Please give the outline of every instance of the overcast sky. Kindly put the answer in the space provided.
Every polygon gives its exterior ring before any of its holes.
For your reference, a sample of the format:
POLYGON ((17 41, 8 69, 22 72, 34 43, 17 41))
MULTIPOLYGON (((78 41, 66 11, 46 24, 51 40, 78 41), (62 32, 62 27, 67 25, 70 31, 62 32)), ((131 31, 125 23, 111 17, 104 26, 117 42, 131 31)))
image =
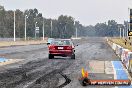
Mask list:
POLYGON ((58 16, 62 14, 65 15, 69 15, 73 17, 77 20, 84 25, 94 25, 99 22, 106 22, 107 20, 111 20, 111 19, 115 20, 119 23, 123 23, 124 20, 128 20, 128 7, 131 7, 132 5, 132 0, 0 0, 0 5, 4 6, 6 10, 10 10, 19 9, 23 11, 26 9, 35 8, 37 8, 41 14, 42 12, 43 14, 43 16, 47 18, 58 18, 58 16))

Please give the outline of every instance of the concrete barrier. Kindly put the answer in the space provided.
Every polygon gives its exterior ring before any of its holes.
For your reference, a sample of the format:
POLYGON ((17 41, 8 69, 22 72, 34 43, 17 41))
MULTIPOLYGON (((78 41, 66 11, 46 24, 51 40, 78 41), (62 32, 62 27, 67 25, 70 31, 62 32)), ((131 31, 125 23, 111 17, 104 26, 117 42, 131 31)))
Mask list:
POLYGON ((128 52, 128 71, 131 72, 132 72, 132 52, 128 52))
POLYGON ((126 62, 128 57, 128 52, 129 52, 131 51, 127 49, 123 49, 122 51, 121 60, 124 64, 128 63, 126 62))
POLYGON ((108 43, 115 52, 121 59, 122 62, 126 68, 129 72, 132 72, 132 51, 129 50, 124 48, 117 44, 113 43, 113 42, 108 40, 107 43, 108 41, 108 43))
POLYGON ((118 44, 113 43, 112 48, 114 50, 116 50, 116 45, 118 44))
POLYGON ((123 48, 124 47, 122 47, 118 45, 117 44, 116 49, 115 51, 118 56, 121 57, 122 52, 123 48))
POLYGON ((128 71, 132 73, 132 59, 130 59, 130 62, 128 71))

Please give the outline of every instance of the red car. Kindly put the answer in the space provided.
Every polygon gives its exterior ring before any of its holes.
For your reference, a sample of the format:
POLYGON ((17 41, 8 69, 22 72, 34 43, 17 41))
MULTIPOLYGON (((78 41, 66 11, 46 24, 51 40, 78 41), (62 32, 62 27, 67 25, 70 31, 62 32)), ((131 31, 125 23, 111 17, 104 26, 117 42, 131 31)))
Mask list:
POLYGON ((75 48, 71 40, 69 39, 54 39, 48 47, 49 49, 49 59, 53 59, 55 55, 56 56, 63 56, 64 57, 69 56, 72 58, 70 59, 75 59, 75 48))

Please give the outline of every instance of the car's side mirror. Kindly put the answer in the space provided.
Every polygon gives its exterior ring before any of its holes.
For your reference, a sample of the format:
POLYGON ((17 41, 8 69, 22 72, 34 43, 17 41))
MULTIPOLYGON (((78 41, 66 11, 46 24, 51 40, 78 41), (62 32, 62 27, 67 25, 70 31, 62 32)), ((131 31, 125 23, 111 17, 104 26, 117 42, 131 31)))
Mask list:
POLYGON ((47 43, 47 45, 50 45, 50 43, 47 43))

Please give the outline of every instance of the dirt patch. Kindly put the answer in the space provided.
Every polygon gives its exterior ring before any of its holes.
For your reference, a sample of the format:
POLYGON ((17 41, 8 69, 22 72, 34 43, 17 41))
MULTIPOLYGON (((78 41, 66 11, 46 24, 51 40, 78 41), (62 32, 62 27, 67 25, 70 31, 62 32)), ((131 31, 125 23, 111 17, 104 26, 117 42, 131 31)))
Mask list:
POLYGON ((0 42, 0 48, 7 47, 13 46, 11 47, 16 46, 18 46, 31 45, 41 44, 46 43, 46 40, 42 41, 15 41, 17 42, 9 41, 4 41, 0 42))

